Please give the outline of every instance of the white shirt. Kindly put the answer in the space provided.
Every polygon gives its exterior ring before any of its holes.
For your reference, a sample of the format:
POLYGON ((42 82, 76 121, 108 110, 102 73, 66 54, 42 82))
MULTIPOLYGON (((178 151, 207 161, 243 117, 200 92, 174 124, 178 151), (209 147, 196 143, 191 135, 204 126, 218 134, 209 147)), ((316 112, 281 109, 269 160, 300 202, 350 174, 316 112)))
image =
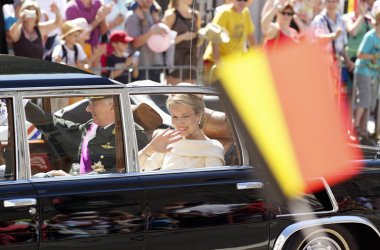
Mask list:
MULTIPOLYGON (((67 46, 63 44, 63 46, 65 46, 67 53, 67 57, 63 59, 62 63, 68 65, 72 66, 76 66, 75 61, 75 51, 76 50, 67 48, 67 46)), ((55 58, 59 55, 62 59, 63 55, 62 44, 58 44, 54 49, 52 55, 52 61, 55 62, 55 58)), ((76 44, 78 51, 77 62, 80 62, 86 59, 87 57, 81 45, 77 43, 76 44)))
MULTIPOLYGON (((343 20, 341 15, 340 14, 336 14, 336 20, 334 23, 329 17, 328 18, 325 10, 324 10, 314 18, 311 25, 313 29, 315 37, 319 35, 317 34, 328 34, 336 31, 338 27, 340 27, 342 31, 341 35, 337 37, 334 41, 335 45, 336 53, 339 53, 343 51, 347 42, 347 35, 345 22, 343 20), (327 19, 329 23, 332 31, 328 30, 327 19)), ((326 45, 326 49, 329 51, 333 51, 332 46, 332 42, 330 42, 326 45)))

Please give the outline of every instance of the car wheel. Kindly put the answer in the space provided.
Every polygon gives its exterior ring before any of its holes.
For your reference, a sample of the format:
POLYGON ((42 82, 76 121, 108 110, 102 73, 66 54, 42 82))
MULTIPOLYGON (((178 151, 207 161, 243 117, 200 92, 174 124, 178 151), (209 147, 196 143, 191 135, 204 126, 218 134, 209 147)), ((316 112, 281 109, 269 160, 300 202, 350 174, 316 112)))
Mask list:
POLYGON ((358 248, 357 244, 354 238, 350 232, 345 228, 341 226, 335 225, 324 226, 324 227, 320 229, 319 228, 314 231, 308 231, 306 235, 299 233, 291 237, 286 245, 285 249, 288 250, 345 250, 357 250, 358 248))

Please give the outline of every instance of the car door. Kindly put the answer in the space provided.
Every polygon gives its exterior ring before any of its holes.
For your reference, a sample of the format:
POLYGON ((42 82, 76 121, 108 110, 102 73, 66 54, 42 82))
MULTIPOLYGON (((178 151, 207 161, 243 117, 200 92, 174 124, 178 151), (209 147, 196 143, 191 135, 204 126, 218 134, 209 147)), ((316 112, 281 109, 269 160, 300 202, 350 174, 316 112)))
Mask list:
POLYGON ((114 174, 108 177, 103 176, 87 177, 77 179, 53 180, 54 178, 47 180, 31 180, 38 193, 40 205, 41 237, 40 249, 53 250, 72 248, 77 249, 110 249, 114 250, 119 249, 142 249, 144 244, 145 217, 144 202, 144 193, 138 178, 134 176, 129 176, 122 174, 114 174))
POLYGON ((254 170, 249 167, 220 167, 219 169, 200 171, 196 171, 146 174, 140 176, 145 186, 149 206, 148 215, 149 221, 147 245, 146 249, 214 249, 235 248, 240 247, 244 249, 268 249, 268 225, 267 206, 263 192, 263 182, 255 177, 254 170))
MULTIPOLYGON (((68 135, 76 126, 47 132, 43 127, 36 125, 42 134, 39 147, 28 145, 26 161, 33 168, 32 157, 36 152, 46 155, 45 159, 54 171, 64 171, 66 176, 53 176, 43 172, 35 173, 36 169, 31 169, 29 179, 38 194, 38 208, 40 228, 40 250, 79 249, 143 249, 145 242, 144 236, 146 223, 144 190, 138 177, 128 173, 126 169, 128 165, 127 146, 124 142, 126 128, 124 119, 121 113, 123 103, 122 90, 102 90, 101 94, 96 91, 76 91, 76 98, 81 99, 68 109, 75 112, 79 118, 86 120, 89 115, 83 102, 88 102, 89 98, 103 97, 104 95, 112 96, 116 116, 113 129, 114 141, 109 141, 102 144, 103 150, 115 150, 115 172, 95 172, 96 164, 91 167, 95 170, 88 174, 78 175, 74 173, 75 167, 80 165, 70 162, 73 156, 72 147, 67 146, 71 142, 62 137, 68 135), (83 95, 78 98, 78 93, 83 95)), ((71 98, 66 90, 66 96, 61 97, 59 91, 22 93, 24 100, 35 100, 39 103, 45 104, 52 103, 69 103, 66 99, 71 98)), ((56 117, 60 116, 66 123, 78 123, 72 115, 57 111, 56 117)), ((105 167, 110 156, 108 153, 100 153, 98 166, 105 167)), ((41 113, 48 117, 50 112, 44 109, 27 115, 26 119, 35 121, 31 115, 37 117, 41 113)), ((58 123, 60 129, 64 127, 63 122, 58 123)), ((49 127, 56 126, 55 123, 49 123, 49 127)))
MULTIPOLYGON (((241 149, 235 132, 235 141, 232 145, 236 148, 239 160, 226 166, 180 170, 141 172, 140 177, 145 187, 148 207, 148 234, 146 249, 222 249, 226 248, 253 249, 268 249, 268 242, 269 222, 265 190, 263 181, 257 176, 255 169, 245 164, 248 160, 241 149)), ((218 96, 213 96, 213 90, 196 87, 172 87, 164 90, 157 88, 152 88, 148 90, 131 90, 131 98, 134 104, 146 103, 158 112, 163 119, 163 123, 159 129, 170 125, 164 123, 171 119, 165 116, 165 102, 162 97, 175 92, 205 94, 206 107, 217 109, 220 102, 216 103, 211 100, 219 100, 218 96)), ((212 130, 212 135, 219 134, 212 130)), ((137 117, 134 121, 143 119, 137 117)), ((210 113, 216 113, 216 109, 210 113)))
POLYGON ((11 92, 7 94, 2 93, 0 104, 0 197, 0 249, 12 249, 16 250, 29 249, 38 249, 38 242, 39 236, 37 210, 38 201, 36 192, 31 183, 23 178, 25 175, 25 165, 20 162, 15 162, 19 157, 16 144, 22 141, 22 138, 15 134, 15 127, 14 110, 17 110, 14 106, 14 99, 11 92))

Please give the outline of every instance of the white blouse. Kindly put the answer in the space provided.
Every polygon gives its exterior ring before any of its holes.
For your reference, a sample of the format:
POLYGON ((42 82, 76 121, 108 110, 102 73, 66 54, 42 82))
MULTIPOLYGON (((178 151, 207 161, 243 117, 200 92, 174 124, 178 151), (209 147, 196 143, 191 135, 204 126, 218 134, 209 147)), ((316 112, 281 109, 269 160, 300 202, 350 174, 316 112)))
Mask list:
POLYGON ((154 153, 147 159, 142 167, 143 171, 164 170, 184 169, 193 168, 200 168, 216 166, 223 166, 225 163, 224 158, 223 145, 219 141, 211 139, 207 140, 193 140, 183 139, 170 145, 173 149, 167 153, 154 153))

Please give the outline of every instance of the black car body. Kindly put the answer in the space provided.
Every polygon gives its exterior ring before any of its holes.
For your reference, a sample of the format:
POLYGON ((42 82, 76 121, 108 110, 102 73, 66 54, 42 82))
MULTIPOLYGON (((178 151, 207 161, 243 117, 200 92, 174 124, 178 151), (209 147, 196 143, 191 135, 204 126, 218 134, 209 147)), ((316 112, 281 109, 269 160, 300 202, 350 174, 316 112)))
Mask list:
POLYGON ((0 126, 7 131, 8 139, 1 141, 3 174, 0 184, 0 249, 52 250, 65 249, 255 249, 353 249, 380 249, 380 191, 379 162, 375 160, 365 161, 366 166, 362 173, 351 180, 331 188, 322 177, 310 181, 321 182, 324 187, 320 192, 307 194, 296 202, 296 209, 278 203, 270 192, 271 183, 261 177, 260 168, 256 166, 242 136, 237 129, 222 98, 214 88, 199 86, 165 86, 147 81, 127 86, 107 79, 53 64, 31 60, 1 56, 1 64, 10 66, 1 70, 0 83, 0 99, 7 105, 8 121, 0 126), (29 139, 23 102, 27 99, 38 104, 48 112, 53 112, 53 103, 57 100, 80 99, 67 108, 59 108, 55 115, 79 121, 88 119, 80 104, 86 101, 85 96, 113 95, 118 104, 119 141, 117 154, 120 170, 116 173, 45 178, 36 177, 36 173, 53 169, 69 171, 75 152, 61 151, 66 145, 60 145, 52 134, 43 134, 37 139, 29 139), (140 172, 137 154, 140 147, 135 123, 139 123, 148 135, 151 130, 170 127, 170 118, 165 108, 165 96, 174 93, 195 93, 204 95, 207 107, 215 114, 222 115, 223 128, 228 127, 228 132, 209 131, 209 137, 218 135, 225 146, 227 165, 219 167, 146 172, 140 172), (133 109, 141 103, 147 103, 162 119, 159 125, 146 126, 133 109))

